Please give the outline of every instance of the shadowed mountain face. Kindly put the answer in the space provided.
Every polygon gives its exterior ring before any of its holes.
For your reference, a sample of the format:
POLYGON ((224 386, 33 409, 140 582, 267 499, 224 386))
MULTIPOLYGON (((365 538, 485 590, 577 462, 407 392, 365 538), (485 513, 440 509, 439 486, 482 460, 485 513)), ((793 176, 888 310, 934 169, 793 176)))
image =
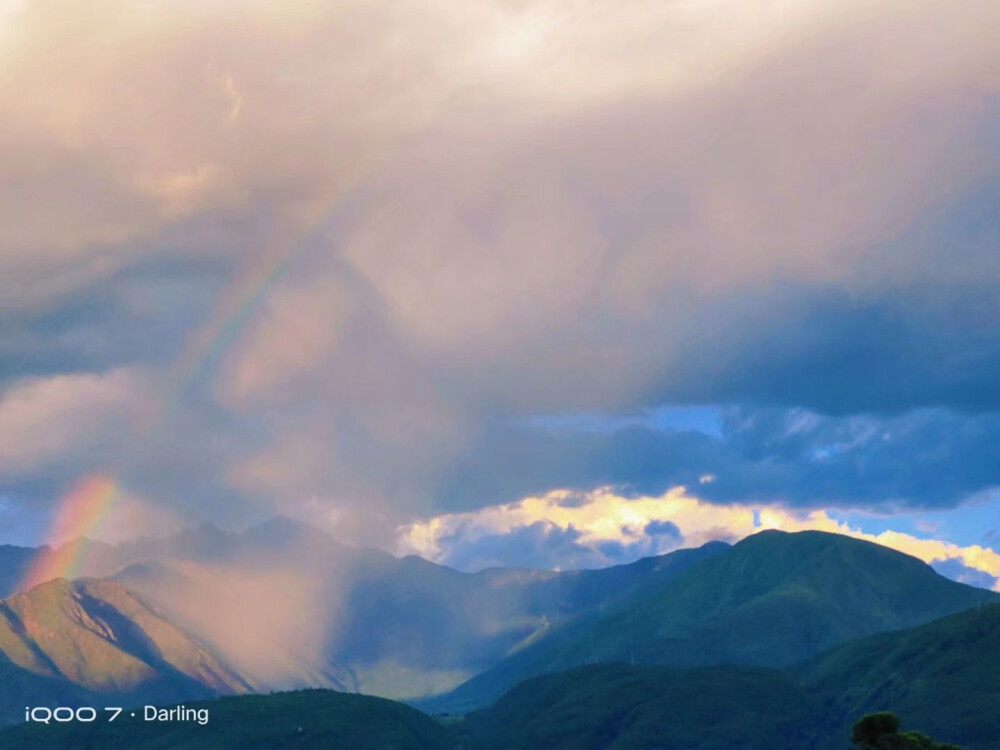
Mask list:
MULTIPOLYGON (((67 706, 94 705, 92 698, 94 694, 61 678, 48 677, 34 673, 15 664, 4 654, 0 653, 0 727, 24 721, 24 707, 29 706, 67 706)), ((0 740, 0 747, 5 747, 4 743, 0 740)))
POLYGON ((820 532, 787 533, 771 531, 760 533, 654 587, 646 587, 600 611, 584 614, 469 681, 449 696, 425 704, 439 710, 465 710, 489 704, 513 684, 528 677, 589 663, 612 662, 681 665, 739 664, 784 667, 854 638, 915 625, 998 598, 995 594, 945 579, 919 560, 868 542, 820 532))
MULTIPOLYGON (((115 582, 87 579, 70 582, 59 579, 0 601, 0 669, 19 681, 46 706, 56 697, 80 698, 88 693, 115 697, 121 701, 173 700, 249 691, 253 686, 213 657, 191 637, 115 582)), ((16 715, 20 716, 24 704, 19 698, 16 715)))

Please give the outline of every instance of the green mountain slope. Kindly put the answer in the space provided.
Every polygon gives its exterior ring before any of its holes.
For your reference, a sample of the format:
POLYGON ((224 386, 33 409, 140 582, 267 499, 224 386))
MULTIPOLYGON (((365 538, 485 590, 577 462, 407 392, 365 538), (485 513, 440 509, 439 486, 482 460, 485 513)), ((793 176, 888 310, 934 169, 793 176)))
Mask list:
POLYGON ((655 748, 690 748, 728 750, 759 748, 798 750, 816 746, 829 733, 817 721, 821 709, 807 692, 782 672, 751 667, 670 668, 617 665, 594 665, 534 678, 516 685, 490 708, 470 714, 458 728, 469 746, 486 750, 509 750, 545 747, 554 750, 617 750, 655 748))
POLYGON ((465 711, 489 704, 515 683, 528 677, 590 663, 621 662, 685 666, 732 664, 784 667, 856 637, 912 626, 998 598, 995 594, 948 580, 917 559, 871 543, 822 532, 784 533, 770 530, 748 538, 728 550, 696 564, 652 590, 646 587, 605 610, 577 618, 469 681, 450 694, 420 705, 430 710, 465 711))
POLYGON ((280 750, 284 748, 337 750, 451 750, 456 744, 453 734, 431 718, 405 705, 379 698, 321 690, 307 690, 267 696, 242 696, 185 704, 188 709, 208 708, 208 724, 146 722, 141 711, 134 719, 125 713, 114 723, 62 725, 25 725, 0 731, 0 745, 7 750, 187 750, 280 750))
POLYGON ((847 746, 852 724, 864 714, 887 710, 899 715, 905 728, 919 730, 938 741, 958 744, 967 750, 988 750, 998 747, 1000 725, 1000 604, 987 604, 908 629, 861 638, 831 649, 812 659, 782 671, 737 666, 697 667, 594 665, 529 679, 514 686, 491 707, 469 714, 459 727, 470 747, 631 748, 659 747, 680 748, 801 748, 839 750, 847 746))
POLYGON ((953 742, 968 748, 996 748, 1000 742, 1000 604, 990 604, 943 618, 916 628, 873 636, 842 645, 793 669, 792 673, 808 688, 831 695, 831 709, 843 717, 855 717, 878 710, 888 710, 897 714, 905 726, 915 726, 939 740, 953 742))

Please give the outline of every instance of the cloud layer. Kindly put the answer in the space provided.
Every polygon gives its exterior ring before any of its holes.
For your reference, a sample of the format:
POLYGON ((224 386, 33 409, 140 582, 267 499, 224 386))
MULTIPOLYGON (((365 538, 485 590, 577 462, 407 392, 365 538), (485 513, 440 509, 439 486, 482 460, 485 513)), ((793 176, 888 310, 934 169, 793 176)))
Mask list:
MULTIPOLYGON (((109 472, 137 499, 185 518, 239 524, 279 511, 313 519, 359 541, 392 545, 398 524, 502 504, 564 488, 657 494, 712 473, 702 500, 723 506, 760 501, 791 509, 954 507, 997 487, 1000 392, 1000 219, 1000 61, 993 36, 1000 12, 995 2, 736 2, 394 2, 176 3, 147 5, 99 0, 83 8, 68 2, 13 5, 0 16, 0 514, 45 513, 82 473, 109 472), (718 435, 633 422, 664 405, 715 408, 725 429, 718 435), (541 427, 537 419, 596 415, 612 427, 598 431, 541 427)), ((525 551, 549 537, 572 557, 583 540, 539 523, 520 532, 525 551)), ((665 544, 671 529, 654 527, 642 544, 665 544)))

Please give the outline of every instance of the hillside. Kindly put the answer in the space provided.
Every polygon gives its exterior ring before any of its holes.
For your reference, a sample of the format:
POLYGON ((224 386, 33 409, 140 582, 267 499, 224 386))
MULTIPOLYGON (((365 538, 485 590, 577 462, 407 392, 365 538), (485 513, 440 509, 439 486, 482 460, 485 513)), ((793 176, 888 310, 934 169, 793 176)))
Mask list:
POLYGON ((746 539, 726 551, 694 565, 653 590, 646 588, 602 611, 581 616, 467 682, 451 694, 420 704, 430 710, 464 711, 487 705, 513 684, 528 677, 590 663, 621 662, 683 666, 730 664, 785 667, 839 644, 865 635, 909 627, 998 598, 996 594, 945 579, 919 560, 881 546, 838 535, 816 532, 787 533, 769 530, 746 539))
POLYGON ((24 706, 53 705, 77 706, 82 705, 93 705, 96 698, 94 694, 63 679, 36 674, 13 663, 5 656, 0 653, 0 727, 24 721, 24 706))
MULTIPOLYGON (((0 601, 0 656, 11 679, 22 685, 27 694, 38 696, 46 706, 59 694, 71 698, 89 694, 113 696, 122 701, 176 700, 247 691, 253 686, 206 651, 199 643, 115 582, 83 579, 72 583, 59 579, 0 601), (46 698, 45 688, 57 694, 46 698)), ((8 684, 3 688, 11 693, 11 701, 19 692, 8 684)), ((13 703, 24 706, 20 697, 13 703)))
POLYGON ((7 750, 86 750, 112 748, 135 750, 217 750, 221 748, 238 748, 242 750, 316 749, 339 748, 354 750, 451 750, 456 744, 451 732, 429 717, 405 705, 379 698, 321 690, 305 690, 267 696, 242 696, 184 704, 188 708, 209 710, 209 721, 204 726, 195 721, 179 723, 145 722, 141 713, 134 719, 124 713, 114 724, 98 723, 83 725, 26 725, 0 731, 0 745, 7 750))
POLYGON ((687 667, 591 665, 526 680, 513 687, 491 707, 470 714, 456 726, 470 747, 487 749, 544 747, 553 748, 810 748, 838 750, 846 747, 852 724, 864 714, 887 710, 899 715, 903 726, 970 750, 991 750, 1000 732, 1000 604, 988 604, 904 630, 862 638, 834 648, 813 659, 783 671, 751 667, 687 667))
POLYGON ((937 739, 957 743, 967 748, 995 748, 1000 734, 1000 621, 1000 604, 991 604, 946 617, 912 629, 872 636, 845 644, 791 670, 807 688, 832 695, 831 709, 845 718, 878 710, 890 710, 897 714, 905 725, 915 725, 937 739))
POLYGON ((716 749, 762 748, 795 750, 816 746, 827 733, 817 720, 821 712, 816 702, 789 677, 777 671, 750 667, 671 668, 618 665, 592 665, 520 682, 491 707, 471 714, 457 727, 470 747, 486 750, 511 750, 543 747, 570 750, 638 749, 654 747, 716 749))

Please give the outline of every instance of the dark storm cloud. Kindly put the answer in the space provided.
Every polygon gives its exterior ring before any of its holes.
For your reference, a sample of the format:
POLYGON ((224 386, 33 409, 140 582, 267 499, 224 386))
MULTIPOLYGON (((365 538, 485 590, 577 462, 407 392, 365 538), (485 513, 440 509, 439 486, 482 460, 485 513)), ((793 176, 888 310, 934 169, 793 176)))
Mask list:
POLYGON ((126 265, 110 275, 100 277, 57 296, 43 308, 5 311, 0 319, 0 383, 19 378, 78 372, 101 372, 126 365, 141 364, 168 365, 175 360, 185 339, 211 310, 214 298, 232 270, 216 259, 199 257, 181 258, 158 258, 151 253, 126 265))
POLYGON ((655 520, 646 524, 643 531, 646 535, 655 536, 659 536, 663 535, 674 538, 678 541, 682 539, 682 535, 677 525, 669 521, 663 521, 655 520))
POLYGON ((611 484, 628 494, 657 496, 674 486, 683 485, 700 498, 719 503, 782 503, 798 508, 861 507, 883 510, 949 508, 1000 485, 1000 414, 966 414, 942 409, 920 409, 891 416, 875 414, 826 416, 802 409, 728 407, 722 410, 723 434, 718 437, 698 432, 629 427, 609 434, 507 429, 488 434, 475 451, 476 458, 454 466, 441 492, 452 511, 486 506, 559 487, 579 489, 611 484))

